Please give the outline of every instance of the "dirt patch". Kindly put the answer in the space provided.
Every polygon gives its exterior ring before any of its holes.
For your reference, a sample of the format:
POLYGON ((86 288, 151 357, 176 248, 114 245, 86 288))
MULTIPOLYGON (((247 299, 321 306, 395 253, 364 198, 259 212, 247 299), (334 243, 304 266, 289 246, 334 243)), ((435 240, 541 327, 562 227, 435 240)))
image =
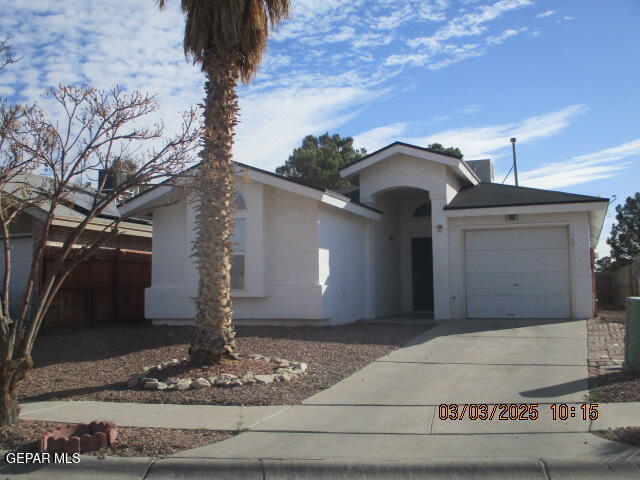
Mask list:
POLYGON ((597 433, 601 436, 609 440, 616 441, 632 445, 633 446, 640 447, 640 427, 625 427, 623 428, 612 429, 598 432, 597 433))
POLYGON ((326 327, 289 327, 247 326, 237 328, 237 346, 240 353, 257 353, 271 357, 275 356, 309 364, 307 372, 291 381, 262 385, 244 385, 230 389, 214 388, 170 392, 129 390, 124 383, 129 376, 141 372, 144 367, 187 356, 188 344, 192 329, 188 327, 168 326, 158 327, 144 326, 116 327, 50 332, 38 338, 33 353, 35 366, 20 390, 21 401, 37 401, 53 399, 85 400, 150 403, 241 405, 286 405, 297 404, 312 395, 336 383, 375 360, 396 349, 430 327, 422 325, 395 325, 359 323, 344 326, 326 327))
POLYGON ((607 403, 640 401, 640 372, 634 373, 624 373, 621 368, 624 360, 624 346, 626 311, 605 311, 599 312, 597 317, 587 321, 588 341, 587 340, 589 375, 590 401, 607 403))
MULTIPOLYGON (((178 429, 126 427, 118 426, 118 436, 114 444, 88 454, 98 456, 116 456, 131 457, 135 456, 150 457, 159 457, 173 454, 186 449, 195 448, 222 441, 236 434, 232 432, 222 431, 178 429)), ((41 433, 61 424, 60 423, 28 420, 21 420, 12 426, 0 428, 0 450, 28 452, 38 452, 38 438, 41 433)))

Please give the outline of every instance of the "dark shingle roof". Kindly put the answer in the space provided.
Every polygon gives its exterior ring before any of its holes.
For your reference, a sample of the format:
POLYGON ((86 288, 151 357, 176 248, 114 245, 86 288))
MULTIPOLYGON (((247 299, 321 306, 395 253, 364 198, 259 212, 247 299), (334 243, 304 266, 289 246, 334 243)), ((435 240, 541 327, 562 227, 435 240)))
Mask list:
POLYGON ((523 206, 528 205, 562 204, 592 202, 609 202, 608 198, 590 196, 524 187, 483 182, 460 191, 445 208, 445 210, 479 208, 523 206))

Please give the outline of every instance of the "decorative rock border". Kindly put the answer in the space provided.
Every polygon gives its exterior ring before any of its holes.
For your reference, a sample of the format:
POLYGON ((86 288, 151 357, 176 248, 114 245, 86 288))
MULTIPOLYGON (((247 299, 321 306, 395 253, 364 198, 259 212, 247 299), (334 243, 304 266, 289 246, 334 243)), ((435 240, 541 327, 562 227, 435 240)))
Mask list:
POLYGON ((291 361, 277 357, 268 357, 258 354, 238 354, 239 359, 247 358, 265 361, 274 365, 276 369, 273 374, 256 374, 250 370, 241 377, 231 374, 224 374, 208 378, 201 377, 196 379, 177 378, 172 377, 162 381, 148 376, 151 372, 159 371, 167 367, 189 362, 188 356, 180 360, 175 358, 170 361, 153 366, 144 367, 143 372, 131 376, 126 382, 127 388, 132 389, 140 387, 146 390, 174 391, 195 390, 211 387, 231 388, 243 385, 262 384, 269 384, 274 382, 291 381, 297 376, 305 374, 308 367, 307 363, 291 361))
POLYGON ((41 435, 39 441, 39 448, 40 452, 58 453, 84 453, 98 450, 115 442, 117 435, 117 429, 115 424, 111 422, 101 421, 93 421, 89 424, 82 423, 74 424, 68 424, 64 426, 60 426, 41 435))

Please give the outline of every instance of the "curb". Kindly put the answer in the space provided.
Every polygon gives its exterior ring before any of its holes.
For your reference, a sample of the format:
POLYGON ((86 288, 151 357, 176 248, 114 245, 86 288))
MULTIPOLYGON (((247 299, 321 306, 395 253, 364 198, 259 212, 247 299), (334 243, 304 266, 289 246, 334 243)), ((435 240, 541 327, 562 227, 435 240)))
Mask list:
POLYGON ((515 480, 616 479, 636 479, 640 477, 640 454, 635 458, 621 459, 563 458, 484 459, 404 461, 387 461, 303 460, 251 459, 246 460, 194 458, 189 459, 175 458, 156 459, 136 457, 127 458, 117 457, 100 458, 83 456, 80 464, 38 465, 14 465, 0 464, 0 479, 126 479, 149 480, 172 479, 207 479, 216 478, 252 480, 321 479, 390 479, 427 478, 431 480, 472 478, 476 480, 493 479, 515 480))

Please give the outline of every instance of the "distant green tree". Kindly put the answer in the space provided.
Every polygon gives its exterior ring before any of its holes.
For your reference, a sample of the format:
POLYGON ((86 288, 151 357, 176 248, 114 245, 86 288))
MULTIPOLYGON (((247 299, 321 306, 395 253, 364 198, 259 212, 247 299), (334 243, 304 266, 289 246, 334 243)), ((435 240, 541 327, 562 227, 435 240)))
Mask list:
POLYGON ((612 227, 611 234, 607 241, 611 248, 611 256, 616 262, 623 263, 629 262, 635 256, 640 254, 640 191, 633 196, 627 198, 624 204, 616 206, 616 218, 617 222, 612 227))
POLYGON ((339 169, 357 160, 366 154, 365 149, 354 149, 352 137, 342 137, 338 134, 330 135, 328 132, 318 137, 309 135, 304 138, 300 147, 295 148, 284 165, 276 168, 276 173, 295 180, 299 180, 315 187, 331 189, 350 185, 350 182, 340 177, 339 169))
POLYGON ((600 258, 595 261, 595 271, 598 272, 604 272, 612 270, 615 264, 609 256, 605 256, 605 257, 600 258))
POLYGON ((456 157, 462 159, 463 155, 460 149, 456 147, 451 147, 445 148, 442 144, 434 143, 427 146, 428 149, 435 152, 456 157))

